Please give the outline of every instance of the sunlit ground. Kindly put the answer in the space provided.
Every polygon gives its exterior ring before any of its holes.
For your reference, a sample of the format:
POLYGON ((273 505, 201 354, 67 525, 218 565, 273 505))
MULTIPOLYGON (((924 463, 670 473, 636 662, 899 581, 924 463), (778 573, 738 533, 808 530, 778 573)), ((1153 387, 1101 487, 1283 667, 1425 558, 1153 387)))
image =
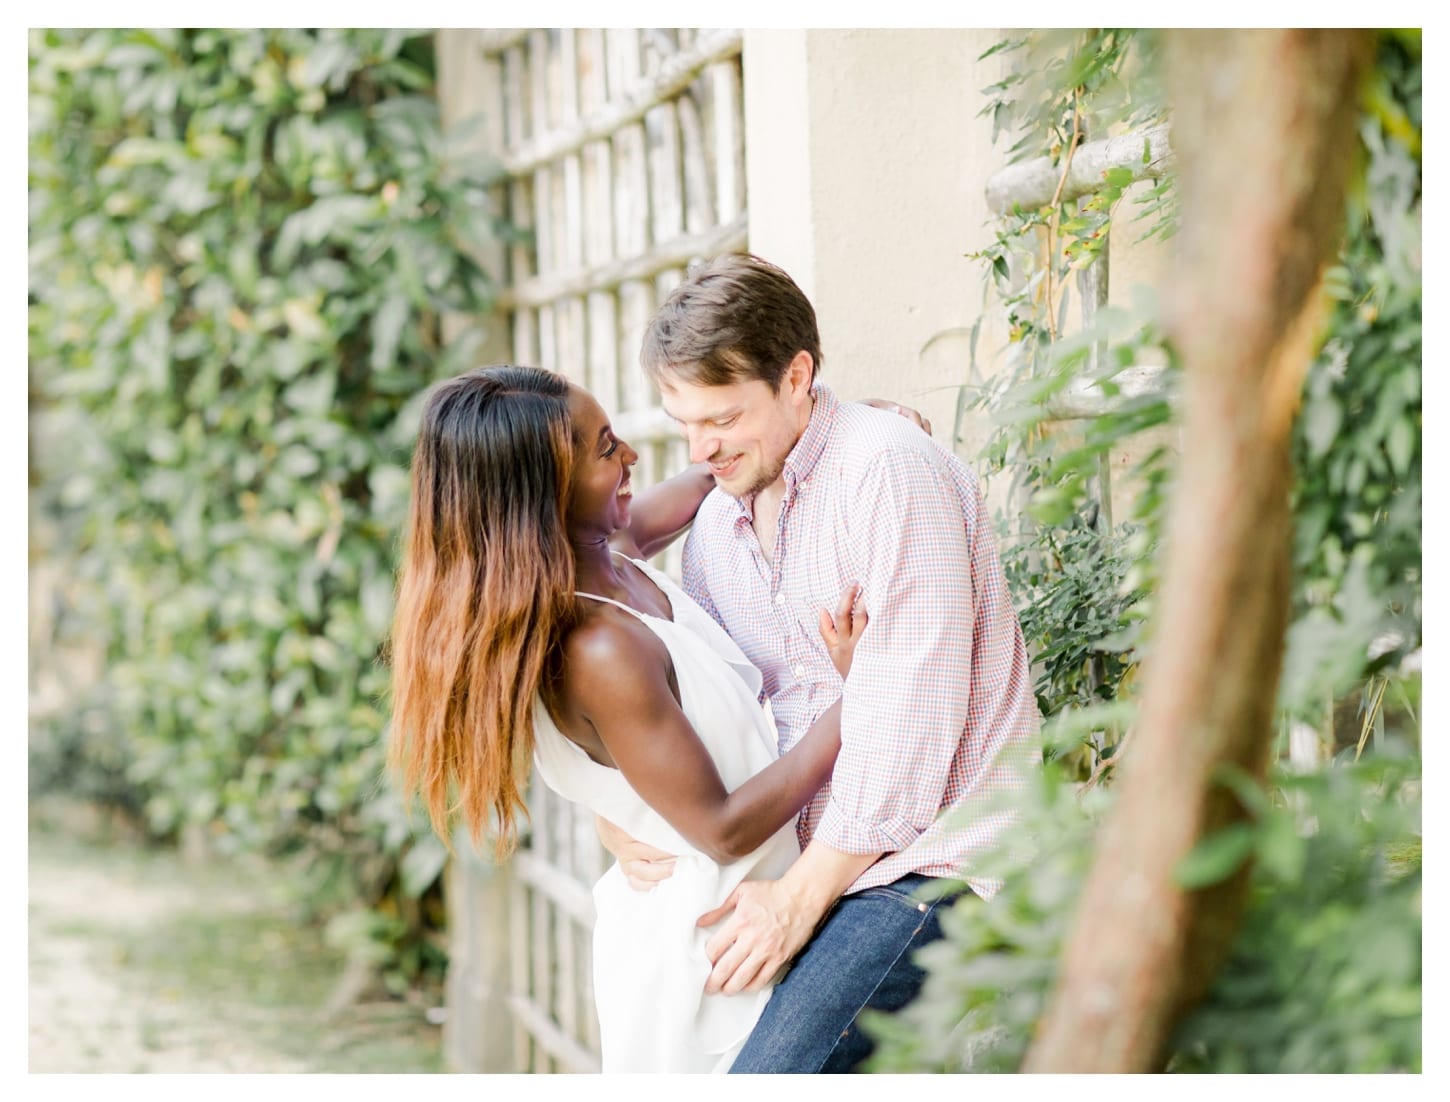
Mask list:
POLYGON ((342 954, 325 943, 321 929, 300 921, 296 905, 288 901, 281 870, 209 857, 203 861, 122 841, 96 817, 73 807, 47 805, 32 809, 29 842, 29 1071, 38 1072, 440 1072, 440 1030, 425 1020, 423 1006, 383 999, 327 1009, 345 971, 342 954))

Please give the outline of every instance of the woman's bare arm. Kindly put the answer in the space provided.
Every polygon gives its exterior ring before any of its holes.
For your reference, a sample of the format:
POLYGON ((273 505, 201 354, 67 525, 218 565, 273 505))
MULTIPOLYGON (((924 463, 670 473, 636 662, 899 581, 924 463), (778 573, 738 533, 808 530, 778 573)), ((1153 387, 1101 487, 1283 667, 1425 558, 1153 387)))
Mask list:
POLYGON ((727 790, 712 759, 669 688, 670 658, 662 643, 645 626, 621 616, 600 616, 575 631, 567 643, 563 701, 575 722, 587 725, 639 796, 695 847, 722 864, 749 854, 789 821, 828 779, 839 749, 840 705, 837 701, 789 752, 731 792, 727 790))
MULTIPOLYGON (((839 700, 825 712, 790 751, 732 792, 726 792, 712 760, 669 688, 670 657, 653 632, 626 615, 601 617, 572 635, 566 649, 565 696, 570 707, 600 740, 612 761, 644 800, 701 851, 722 863, 749 854, 798 812, 829 777, 839 746, 839 700)), ((852 584, 843 593, 834 612, 822 610, 820 627, 842 678, 848 675, 854 650, 869 621, 865 609, 856 606, 861 587, 852 584)), ((600 820, 600 840, 621 860, 640 845, 613 825, 600 820)), ((673 871, 662 852, 648 862, 658 866, 631 885, 644 890, 673 871)))

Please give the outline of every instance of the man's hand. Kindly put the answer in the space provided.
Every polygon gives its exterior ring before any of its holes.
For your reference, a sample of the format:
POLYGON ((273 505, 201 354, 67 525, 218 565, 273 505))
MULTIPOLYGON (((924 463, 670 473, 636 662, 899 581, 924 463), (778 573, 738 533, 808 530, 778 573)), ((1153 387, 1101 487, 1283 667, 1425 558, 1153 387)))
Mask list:
POLYGON ((807 943, 824 911, 792 893, 784 881, 743 881, 719 907, 700 917, 696 926, 712 926, 729 914, 729 921, 707 941, 706 954, 714 966, 705 986, 706 994, 758 991, 769 985, 776 975, 807 943))
POLYGON ((602 844, 618 861, 629 886, 637 891, 651 891, 660 882, 670 877, 674 871, 676 856, 637 840, 616 825, 600 816, 596 816, 596 829, 602 844))

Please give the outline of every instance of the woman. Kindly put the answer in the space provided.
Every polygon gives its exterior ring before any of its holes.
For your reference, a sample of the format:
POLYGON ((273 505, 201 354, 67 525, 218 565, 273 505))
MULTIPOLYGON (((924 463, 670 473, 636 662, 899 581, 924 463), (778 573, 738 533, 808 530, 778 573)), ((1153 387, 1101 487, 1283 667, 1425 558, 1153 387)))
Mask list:
MULTIPOLYGON (((705 995, 707 931, 695 928, 695 918, 718 905, 744 877, 777 878, 798 854, 793 817, 829 776, 840 743, 838 701, 788 753, 777 759, 775 726, 759 702, 760 675, 711 618, 646 561, 685 529, 713 481, 699 468, 633 497, 629 475, 638 455, 614 433, 594 398, 550 371, 506 366, 476 370, 439 385, 425 407, 413 463, 413 493, 393 636, 394 716, 390 758, 409 790, 421 790, 436 831, 447 841, 452 813, 460 812, 476 843, 491 825, 500 857, 513 847, 531 758, 549 785, 649 844, 678 855, 673 875, 648 894, 630 890, 617 864, 596 884, 595 982, 605 1071, 726 1071, 770 994, 705 995)), ((823 612, 820 626, 843 677, 867 619, 848 590, 834 618, 823 612)))

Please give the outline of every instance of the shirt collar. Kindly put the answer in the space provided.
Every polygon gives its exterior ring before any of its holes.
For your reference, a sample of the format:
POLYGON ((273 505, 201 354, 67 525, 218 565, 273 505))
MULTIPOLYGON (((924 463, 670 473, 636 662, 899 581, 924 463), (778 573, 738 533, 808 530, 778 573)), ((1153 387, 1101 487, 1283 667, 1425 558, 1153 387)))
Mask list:
MULTIPOLYGON (((812 388, 812 411, 806 428, 789 453, 783 465, 783 472, 788 492, 794 490, 799 483, 809 477, 829 442, 839 401, 829 387, 816 381, 812 388)), ((735 500, 739 511, 736 520, 737 527, 753 520, 754 494, 735 500)))
POLYGON ((811 415, 805 430, 787 457, 784 467, 784 473, 788 486, 793 486, 809 477, 824 451, 829 440, 839 402, 833 392, 823 384, 818 382, 813 385, 812 393, 814 400, 811 415))

